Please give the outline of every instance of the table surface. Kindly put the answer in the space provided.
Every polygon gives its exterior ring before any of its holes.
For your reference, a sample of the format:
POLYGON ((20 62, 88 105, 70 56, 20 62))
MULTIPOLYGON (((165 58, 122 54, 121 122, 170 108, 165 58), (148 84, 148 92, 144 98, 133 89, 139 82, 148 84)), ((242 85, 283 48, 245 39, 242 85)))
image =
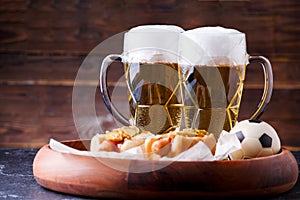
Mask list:
MULTIPOLYGON (((32 166, 33 160, 38 150, 39 149, 21 149, 1 148, 0 151, 0 199, 20 199, 41 200, 45 199, 58 200, 72 200, 89 199, 93 198, 75 196, 67 194, 63 194, 46 189, 42 187, 35 181, 32 170, 32 166)), ((291 190, 277 196, 272 197, 263 199, 281 200, 286 199, 300 199, 300 180, 298 179, 297 183, 291 190)), ((299 167, 300 163, 300 151, 293 152, 293 154, 297 160, 299 167)))

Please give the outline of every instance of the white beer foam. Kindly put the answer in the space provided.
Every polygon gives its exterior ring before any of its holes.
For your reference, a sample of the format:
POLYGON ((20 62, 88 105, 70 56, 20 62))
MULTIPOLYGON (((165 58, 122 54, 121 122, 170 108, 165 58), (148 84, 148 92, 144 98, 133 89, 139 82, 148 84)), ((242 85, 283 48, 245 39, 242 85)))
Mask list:
POLYGON ((238 65, 242 65, 246 64, 247 57, 246 48, 246 39, 245 34, 237 30, 233 29, 225 28, 217 26, 218 27, 202 27, 186 31, 183 33, 181 35, 179 43, 179 53, 181 57, 180 61, 181 63, 197 65, 218 65, 223 64, 238 65))
POLYGON ((138 26, 131 29, 126 33, 124 37, 124 53, 123 60, 129 62, 153 62, 157 61, 164 62, 177 62, 178 50, 178 44, 180 35, 184 30, 180 27, 173 25, 141 25, 143 26, 138 26))

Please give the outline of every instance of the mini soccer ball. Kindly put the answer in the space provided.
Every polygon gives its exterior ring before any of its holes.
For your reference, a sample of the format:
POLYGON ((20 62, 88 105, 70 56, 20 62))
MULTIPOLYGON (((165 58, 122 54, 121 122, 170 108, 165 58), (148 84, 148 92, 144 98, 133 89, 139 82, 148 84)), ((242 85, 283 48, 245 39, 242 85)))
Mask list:
POLYGON ((230 133, 235 133, 241 144, 241 149, 233 152, 228 157, 233 160, 240 159, 247 159, 266 156, 273 155, 279 152, 281 148, 281 143, 277 133, 273 127, 267 123, 262 121, 256 120, 244 120, 239 122, 231 129, 230 133))

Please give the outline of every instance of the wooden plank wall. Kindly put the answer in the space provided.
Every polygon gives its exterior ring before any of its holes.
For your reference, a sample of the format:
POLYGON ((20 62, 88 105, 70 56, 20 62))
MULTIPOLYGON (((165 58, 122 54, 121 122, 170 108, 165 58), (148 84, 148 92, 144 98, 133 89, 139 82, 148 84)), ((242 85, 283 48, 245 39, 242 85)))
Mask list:
MULTIPOLYGON (((273 66, 274 78, 274 89, 271 103, 261 119, 266 121, 275 127, 281 138, 283 145, 300 149, 300 111, 299 107, 300 93, 300 0, 241 0, 237 1, 207 0, 188 0, 184 1, 176 0, 155 1, 147 0, 53 0, 49 1, 35 0, 0 0, 0 147, 40 147, 48 142, 50 137, 59 140, 75 139, 79 137, 73 118, 72 107, 72 96, 73 84, 78 70, 85 58, 92 49, 107 38, 141 24, 176 24, 187 30, 201 26, 221 26, 235 28, 247 34, 248 53, 259 55, 263 55, 269 58, 273 66)), ((262 70, 256 66, 247 68, 246 88, 244 93, 240 119, 245 119, 251 114, 259 100, 262 89, 262 70)), ((97 114, 103 127, 110 127, 114 124, 108 114, 97 89, 95 96, 97 114)), ((86 65, 80 69, 88 76, 97 75, 98 71, 86 65)), ((98 129, 87 125, 88 132, 96 133, 98 129)), ((94 83, 86 83, 81 84, 87 87, 95 87, 94 83)), ((85 104, 83 105, 81 118, 84 117, 85 104)), ((82 96, 81 101, 88 97, 82 96)))

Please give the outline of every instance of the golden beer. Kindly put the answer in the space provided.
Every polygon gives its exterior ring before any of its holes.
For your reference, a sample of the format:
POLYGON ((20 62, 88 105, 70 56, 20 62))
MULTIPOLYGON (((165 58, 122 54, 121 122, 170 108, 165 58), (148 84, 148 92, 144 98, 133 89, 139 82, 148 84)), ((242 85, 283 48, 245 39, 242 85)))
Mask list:
POLYGON ((184 114, 186 123, 191 127, 193 122, 194 128, 203 129, 218 135, 223 129, 229 131, 234 126, 237 121, 242 94, 245 76, 245 66, 238 66, 220 65, 218 66, 195 66, 191 69, 192 71, 186 76, 184 84, 184 98, 185 104, 190 106, 184 106, 184 114))
POLYGON ((183 104, 182 104, 180 71, 178 69, 178 64, 174 63, 125 63, 125 75, 129 93, 129 100, 130 112, 136 126, 144 130, 148 130, 156 134, 161 134, 174 129, 180 126, 183 104))

